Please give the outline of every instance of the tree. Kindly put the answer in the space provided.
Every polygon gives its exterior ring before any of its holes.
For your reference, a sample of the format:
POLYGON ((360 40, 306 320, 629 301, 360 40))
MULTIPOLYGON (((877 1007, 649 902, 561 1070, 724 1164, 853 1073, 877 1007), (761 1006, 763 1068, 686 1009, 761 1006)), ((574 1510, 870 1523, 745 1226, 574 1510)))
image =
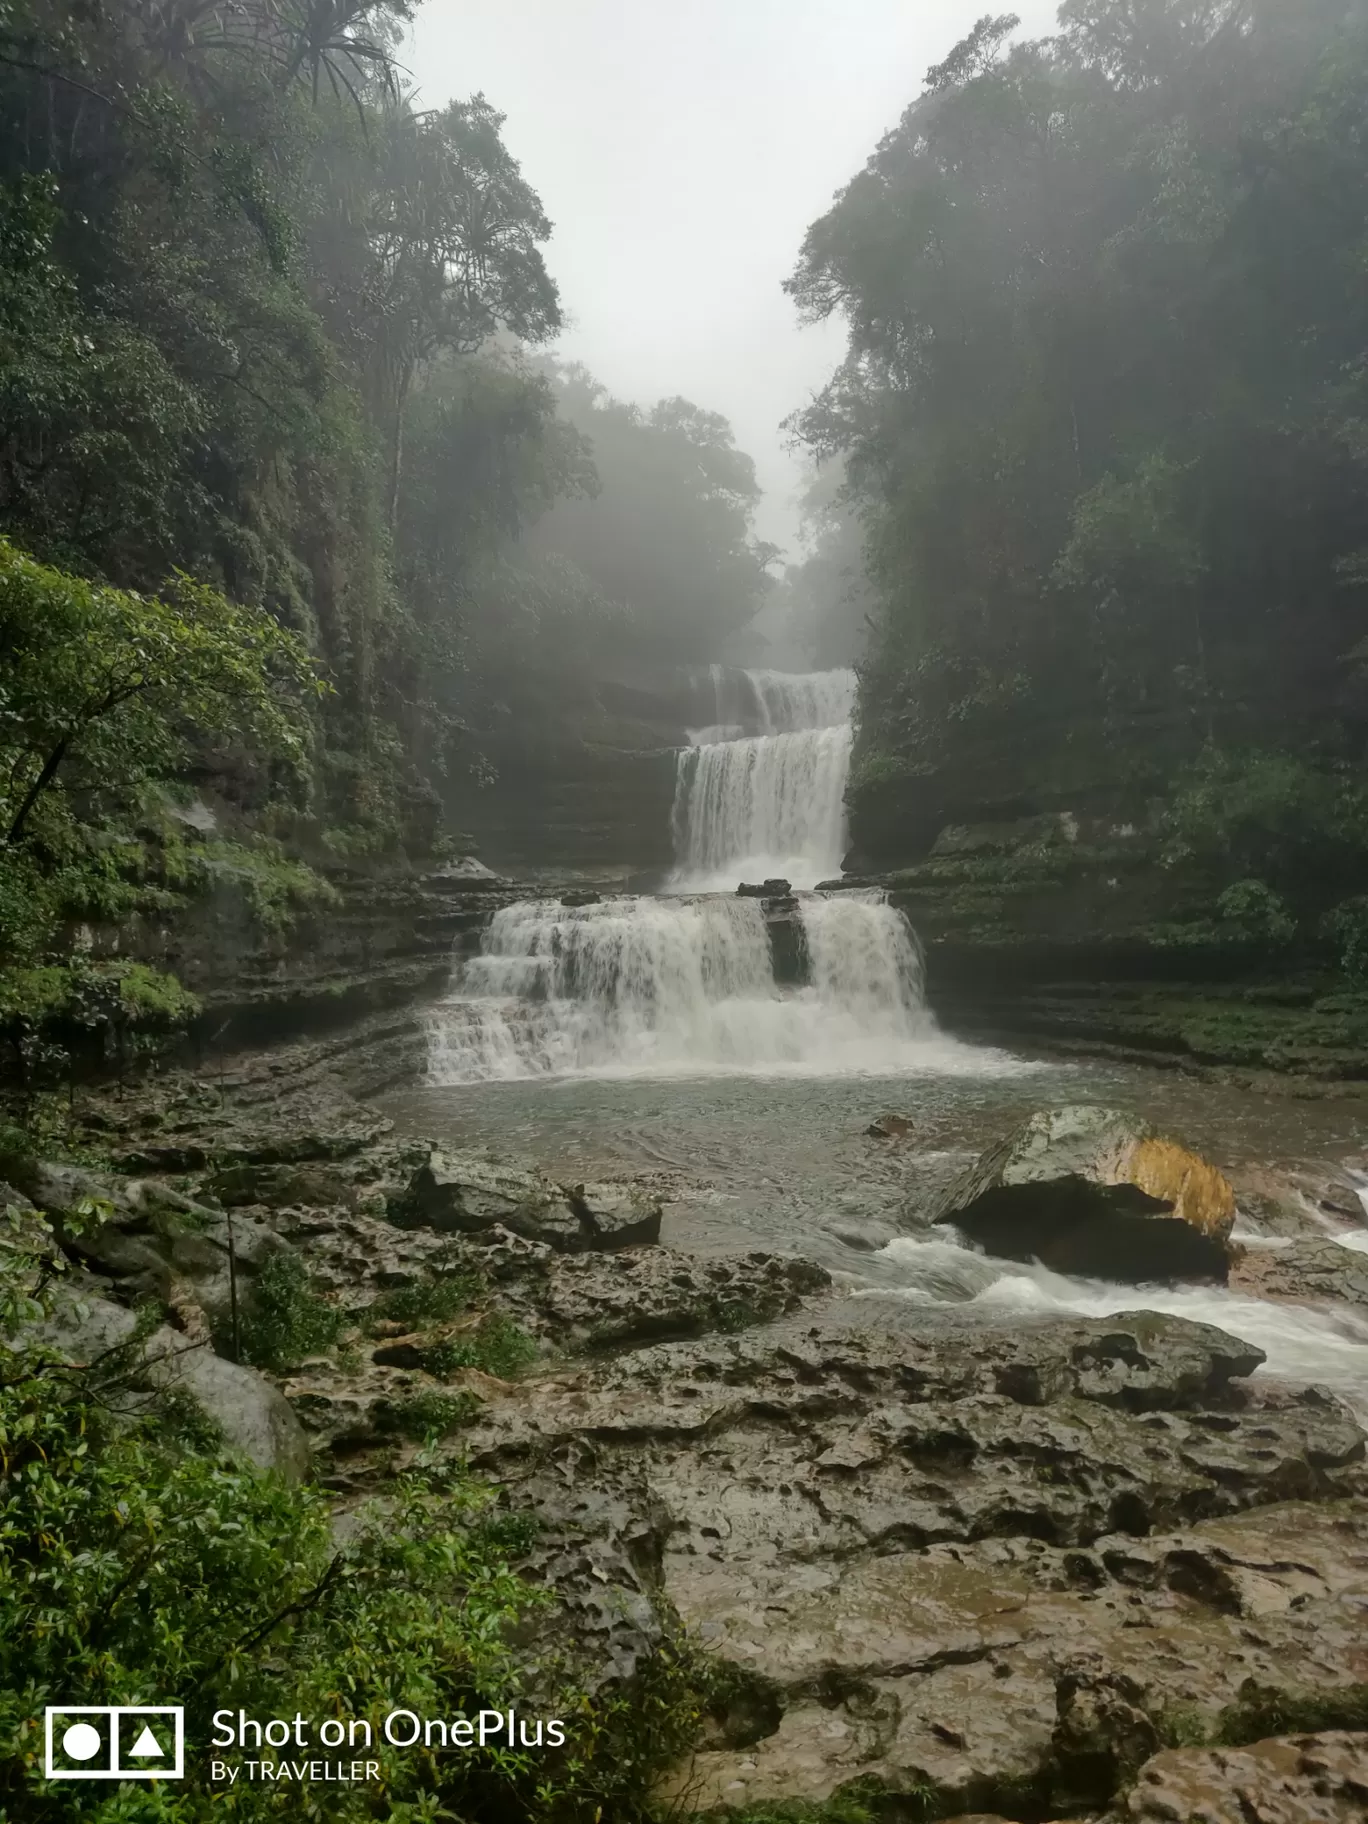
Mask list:
POLYGON ((583 368, 569 367, 558 374, 562 414, 586 440, 600 484, 597 495, 559 500, 528 536, 530 550, 565 558, 594 583, 601 595, 630 609, 637 650, 652 657, 706 662, 754 615, 772 583, 768 570, 776 551, 753 538, 750 522, 760 495, 752 459, 737 448, 728 420, 683 398, 664 399, 648 410, 612 398, 583 368))
POLYGON ((46 804, 59 799, 69 815, 72 802, 98 795, 118 803, 148 779, 170 777, 185 766, 190 740, 246 743, 263 757, 301 766, 309 737, 305 701, 322 688, 302 645, 261 610, 236 604, 205 586, 177 576, 161 596, 146 596, 96 585, 37 564, 0 539, 0 845, 13 849, 40 840, 46 804))

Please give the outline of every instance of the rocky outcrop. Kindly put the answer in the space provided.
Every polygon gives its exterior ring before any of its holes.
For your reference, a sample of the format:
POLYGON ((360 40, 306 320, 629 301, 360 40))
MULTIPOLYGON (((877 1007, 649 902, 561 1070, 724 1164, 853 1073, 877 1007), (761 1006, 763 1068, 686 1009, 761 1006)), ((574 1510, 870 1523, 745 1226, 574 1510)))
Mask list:
MULTIPOLYGON (((100 1177, 125 1240, 147 1243, 148 1159, 158 1145, 206 1160, 175 1194, 216 1222, 214 1182, 235 1198, 232 1222, 293 1250, 342 1321, 338 1340, 274 1379, 310 1437, 318 1476, 344 1507, 384 1488, 431 1440, 490 1480, 524 1572, 549 1586, 529 1688, 557 1661, 615 1691, 666 1661, 695 1679, 701 1726, 666 1798, 682 1813, 857 1798, 888 1824, 939 1818, 1156 1824, 1170 1795, 1242 1793, 1354 1795, 1317 1747, 1259 1777, 1265 1738, 1291 1731, 1368 1729, 1368 1666, 1362 1624, 1368 1544, 1368 1471, 1362 1427, 1331 1395, 1265 1379, 1260 1350, 1217 1328, 1138 1309, 1098 1320, 995 1310, 991 1305, 920 1306, 892 1293, 843 1292, 819 1266, 769 1253, 693 1257, 656 1244, 585 1246, 588 1225, 619 1241, 658 1201, 649 1187, 571 1185, 491 1159, 399 1141, 347 1108, 288 1101, 308 1072, 302 1051, 243 1077, 228 1105, 205 1085, 159 1086, 160 1128, 143 1130, 139 1104, 122 1105, 112 1142, 140 1167, 131 1183, 100 1177), (520 1349, 476 1362, 468 1341, 512 1333, 520 1349)), ((1123 1184, 1161 1209, 1139 1219, 1216 1243, 1226 1232, 1222 1186, 1106 1111, 1075 1111, 1029 1158, 1077 1178, 1090 1161, 1098 1193, 1123 1184)), ((64 1177, 61 1199, 87 1187, 64 1177)))
POLYGON ((400 1227, 426 1226, 439 1233, 478 1233, 500 1225, 531 1240, 544 1242, 563 1253, 613 1249, 657 1241, 662 1212, 660 1203, 632 1184, 559 1186, 541 1174, 517 1171, 473 1153, 445 1153, 434 1150, 414 1175, 404 1195, 391 1203, 390 1218, 400 1227))
MULTIPOLYGON (((207 1339, 198 1342, 164 1325, 137 1344, 127 1370, 104 1394, 107 1404, 137 1410, 147 1398, 136 1390, 139 1380, 158 1390, 188 1396, 220 1432, 228 1447, 258 1467, 298 1481, 312 1469, 312 1450, 290 1404, 266 1379, 249 1368, 217 1357, 207 1339)), ((31 1327, 24 1340, 42 1343, 69 1361, 89 1365, 132 1345, 138 1321, 131 1310, 88 1292, 62 1292, 49 1319, 31 1327)))
POLYGON ((945 1192, 929 1214, 933 1224, 951 1224, 994 1256, 1023 1261, 1037 1259, 1059 1272, 1132 1283, 1181 1278, 1225 1279, 1228 1268, 1227 1240, 1234 1222, 1235 1202, 1232 1186, 1216 1168, 1128 1115, 1103 1108, 1081 1105, 1037 1112, 988 1151, 945 1192))
POLYGON ((1368 1254, 1349 1249, 1334 1240, 1309 1237, 1289 1241, 1286 1246, 1247 1246, 1236 1250, 1230 1277, 1231 1288, 1261 1298, 1279 1299, 1319 1305, 1330 1300, 1368 1310, 1368 1254))
POLYGON ((1361 1676, 1356 1555, 1368 1541, 1362 1432, 1332 1400, 1241 1388, 1258 1355, 1217 1331, 1151 1315, 1026 1326, 860 1298, 735 1338, 644 1348, 594 1374, 561 1372, 539 1382, 535 1399, 491 1397, 464 1447, 517 1498, 550 1463, 587 1506, 624 1500, 634 1487, 666 1509, 661 1585, 693 1637, 715 1657, 709 1724, 678 1788, 699 1809, 802 1799, 816 1803, 859 1781, 893 1817, 914 1805, 1046 1817, 1109 1801, 1201 1694, 1211 1728, 1247 1682, 1349 1687, 1361 1676))
POLYGON ((1368 1733, 1331 1732, 1269 1739, 1243 1748, 1177 1749, 1157 1755, 1142 1768, 1120 1814, 1127 1824, 1293 1824, 1358 1824, 1368 1813, 1368 1733))

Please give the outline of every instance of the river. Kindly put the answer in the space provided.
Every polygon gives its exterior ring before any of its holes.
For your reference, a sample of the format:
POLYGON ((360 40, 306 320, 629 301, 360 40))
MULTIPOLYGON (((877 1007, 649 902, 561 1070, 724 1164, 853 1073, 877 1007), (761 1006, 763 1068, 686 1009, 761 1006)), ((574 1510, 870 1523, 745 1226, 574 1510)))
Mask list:
MULTIPOLYGON (((664 894, 566 906, 547 899, 519 902, 494 915, 478 956, 457 964, 448 993, 428 1010, 428 1082, 386 1099, 400 1125, 444 1141, 533 1158, 563 1179, 652 1174, 668 1202, 663 1240, 690 1251, 773 1249, 817 1258, 858 1293, 924 1303, 1103 1315, 1142 1306, 1216 1323, 1266 1350, 1269 1373, 1326 1384, 1368 1408, 1368 1321, 1345 1306, 1276 1304, 1215 1286, 1143 1287, 1098 1284, 987 1258, 946 1236, 917 1231, 917 1210, 933 1189, 1015 1121, 1042 1104, 1092 1100, 1135 1111, 1228 1169, 1280 1161, 1345 1159, 1363 1146, 1365 1099, 1304 1097, 1121 1064, 1039 1062, 961 1043, 940 1032, 926 1005, 916 936, 878 894, 812 892, 839 869, 853 682, 849 674, 744 674, 742 691, 715 673, 718 717, 680 755, 674 822, 678 866, 664 894), (766 901, 736 896, 735 884, 778 876, 793 882, 805 980, 776 981, 766 901), (893 1142, 865 1131, 885 1111, 907 1116, 912 1131, 893 1142)), ((1363 1228, 1308 1207, 1307 1229, 1362 1247, 1363 1228)), ((1239 1231, 1251 1246, 1282 1246, 1245 1210, 1239 1231)))

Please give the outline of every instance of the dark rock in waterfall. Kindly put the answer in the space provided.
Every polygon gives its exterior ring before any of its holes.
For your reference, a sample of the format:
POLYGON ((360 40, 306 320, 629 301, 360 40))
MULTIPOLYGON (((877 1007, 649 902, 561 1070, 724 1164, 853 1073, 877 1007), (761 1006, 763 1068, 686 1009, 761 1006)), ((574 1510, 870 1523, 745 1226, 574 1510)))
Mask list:
POLYGON ((594 889, 573 889, 562 894, 559 902, 563 908, 574 909, 602 903, 602 895, 594 889))
POLYGON ((810 980, 810 963, 806 934, 796 899, 789 897, 765 900, 763 910, 770 949, 772 973, 777 984, 784 986, 803 986, 810 980))
POLYGON ((759 883, 740 883, 736 890, 736 896, 769 899, 783 899, 791 897, 792 893, 791 883, 785 879, 772 878, 759 883))
POLYGON ((1225 1280, 1230 1266, 1226 1243, 1235 1218, 1234 1192, 1216 1168, 1123 1112, 1081 1105, 1037 1112, 988 1151, 943 1193, 929 1213, 933 1223, 950 1224, 996 1257, 1025 1261, 1037 1259, 1058 1272, 1133 1283, 1190 1278, 1225 1280))

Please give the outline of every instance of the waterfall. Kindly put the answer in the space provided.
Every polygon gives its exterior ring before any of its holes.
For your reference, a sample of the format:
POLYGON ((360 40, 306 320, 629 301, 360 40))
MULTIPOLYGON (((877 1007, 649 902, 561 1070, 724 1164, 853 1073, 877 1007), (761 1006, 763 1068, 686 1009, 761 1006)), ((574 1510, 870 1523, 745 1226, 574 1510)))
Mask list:
POLYGON ((779 877, 809 889, 839 871, 845 836, 844 797, 853 734, 854 673, 841 670, 804 675, 761 670, 728 674, 716 666, 712 670, 715 718, 711 726, 690 731, 691 745, 679 755, 673 821, 678 865, 671 885, 682 891, 727 890, 742 881, 779 877))
POLYGON ((781 987, 775 980, 766 908, 755 899, 726 896, 609 899, 574 909, 549 901, 520 902, 497 911, 483 936, 481 954, 457 966, 449 994, 429 1010, 429 1081, 440 1084, 565 1075, 676 1075, 747 1071, 880 1072, 944 1066, 946 1048, 924 1006, 918 950, 905 920, 876 894, 802 895, 796 906, 811 978, 805 987, 781 987))

